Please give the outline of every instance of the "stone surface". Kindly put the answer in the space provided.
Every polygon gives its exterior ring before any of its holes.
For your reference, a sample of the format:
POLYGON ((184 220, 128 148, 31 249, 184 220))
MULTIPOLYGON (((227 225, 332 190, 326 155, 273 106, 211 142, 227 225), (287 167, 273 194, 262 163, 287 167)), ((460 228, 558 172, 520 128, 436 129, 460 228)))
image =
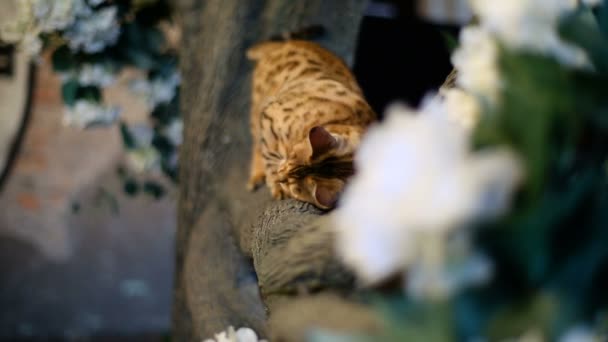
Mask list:
MULTIPOLYGON (((20 151, 8 180, 0 194, 0 249, 0 339, 34 336, 65 338, 85 336, 112 336, 112 340, 123 335, 153 340, 169 329, 169 323, 174 256, 173 252, 175 224, 175 192, 167 183, 169 194, 159 201, 143 194, 132 198, 126 196, 116 170, 123 159, 122 145, 117 126, 82 130, 63 126, 61 122, 63 107, 60 97, 60 83, 46 63, 38 67, 33 110, 20 151)), ((123 103, 127 122, 137 120, 146 116, 143 101, 129 100, 125 78, 108 91, 107 101, 123 103)), ((0 111, 5 102, 0 103, 0 111)))

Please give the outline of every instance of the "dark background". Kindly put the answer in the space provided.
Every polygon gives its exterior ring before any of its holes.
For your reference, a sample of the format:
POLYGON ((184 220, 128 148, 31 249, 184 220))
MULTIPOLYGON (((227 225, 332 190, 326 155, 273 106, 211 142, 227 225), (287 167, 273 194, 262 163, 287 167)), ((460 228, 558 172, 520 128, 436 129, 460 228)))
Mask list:
POLYGON ((435 90, 441 85, 452 69, 445 34, 457 37, 459 27, 453 26, 443 26, 429 23, 417 17, 414 10, 414 1, 394 1, 384 3, 392 5, 396 12, 392 18, 367 16, 363 19, 360 33, 354 68, 354 72, 370 104, 377 113, 381 116, 386 105, 394 101, 399 100, 413 106, 417 106, 422 98, 427 92, 435 90))

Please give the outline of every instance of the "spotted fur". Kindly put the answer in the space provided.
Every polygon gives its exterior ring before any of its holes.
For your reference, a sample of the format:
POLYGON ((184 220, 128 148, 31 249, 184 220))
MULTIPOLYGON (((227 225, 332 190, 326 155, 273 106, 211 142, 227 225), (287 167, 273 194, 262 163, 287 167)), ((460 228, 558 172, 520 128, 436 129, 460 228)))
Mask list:
POLYGON ((258 44, 247 51, 248 57, 256 62, 253 78, 251 116, 251 128, 253 143, 250 178, 248 186, 251 190, 265 181, 273 196, 278 199, 289 197, 311 203, 321 208, 333 207, 349 176, 353 174, 353 155, 363 133, 376 116, 365 100, 355 79, 343 61, 333 54, 314 43, 301 40, 288 40, 283 42, 270 41, 258 44))

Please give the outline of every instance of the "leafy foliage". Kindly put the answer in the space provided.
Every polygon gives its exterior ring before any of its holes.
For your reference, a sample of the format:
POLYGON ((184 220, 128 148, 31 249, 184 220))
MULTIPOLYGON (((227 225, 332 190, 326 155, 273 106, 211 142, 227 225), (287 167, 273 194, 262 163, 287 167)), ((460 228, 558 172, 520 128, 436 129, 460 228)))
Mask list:
MULTIPOLYGON (((61 92, 64 103, 69 107, 74 107, 77 102, 82 101, 102 105, 104 101, 102 89, 111 83, 112 79, 126 67, 132 67, 143 70, 148 80, 139 82, 150 107, 149 124, 153 133, 150 146, 142 146, 123 121, 118 124, 127 152, 145 148, 157 149, 157 153, 144 155, 159 156, 160 170, 173 180, 177 180, 177 168, 176 161, 177 147, 175 139, 169 139, 166 135, 168 127, 177 120, 181 120, 179 112, 178 89, 175 81, 167 82, 177 71, 177 54, 168 45, 160 24, 170 22, 172 10, 170 2, 166 0, 152 0, 138 1, 117 0, 99 2, 96 6, 87 5, 95 14, 110 7, 116 8, 116 21, 120 28, 120 33, 116 40, 93 53, 73 48, 66 33, 72 26, 41 34, 47 48, 52 49, 52 68, 63 77, 61 92), (84 69, 94 67, 97 73, 87 77, 83 75, 84 69), (157 99, 154 91, 163 92, 164 97, 157 99)), ((159 185, 145 183, 142 190, 158 198, 165 193, 159 185)), ((140 186, 128 180, 125 184, 125 191, 130 194, 138 193, 140 186)))
MULTIPOLYGON (((578 327, 586 328, 589 334, 604 341, 608 334, 608 158, 608 0, 593 10, 583 5, 562 20, 558 31, 563 39, 583 49, 590 62, 588 68, 576 68, 563 65, 553 56, 500 45, 498 65, 502 80, 498 104, 486 106, 473 135, 474 148, 481 150, 496 146, 509 146, 519 155, 526 170, 526 178, 517 195, 512 210, 498 221, 479 223, 474 227, 474 244, 494 261, 494 277, 490 283, 461 291, 442 301, 384 298, 380 305, 390 326, 384 335, 360 339, 374 341, 442 341, 486 339, 490 341, 499 341, 527 336, 550 341, 558 340, 578 327)), ((327 335, 316 340, 335 341, 327 335)))
POLYGON ((520 154, 527 169, 527 178, 513 211, 500 221, 479 228, 477 242, 496 261, 496 278, 484 288, 468 292, 458 296, 455 317, 465 317, 476 322, 476 328, 461 326, 462 334, 471 338, 473 332, 481 332, 491 340, 515 337, 536 329, 549 340, 555 340, 573 326, 585 323, 594 327, 606 321, 608 274, 608 129, 608 68, 608 31, 599 28, 606 23, 605 12, 608 7, 602 6, 595 22, 589 8, 583 8, 565 19, 560 29, 563 37, 585 50, 594 67, 584 70, 566 68, 552 58, 509 50, 505 46, 500 54, 500 66, 504 81, 500 105, 485 115, 476 131, 475 140, 478 147, 507 144, 520 154), (459 307, 467 308, 466 313, 458 315, 459 307))

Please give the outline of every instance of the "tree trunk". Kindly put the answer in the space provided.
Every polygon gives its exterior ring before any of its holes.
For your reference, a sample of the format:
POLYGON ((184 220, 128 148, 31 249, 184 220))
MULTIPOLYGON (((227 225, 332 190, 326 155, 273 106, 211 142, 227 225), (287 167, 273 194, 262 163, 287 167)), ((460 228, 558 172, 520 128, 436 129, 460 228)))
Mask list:
POLYGON ((180 188, 173 322, 174 340, 200 340, 232 326, 249 326, 262 335, 278 339, 301 340, 308 325, 318 323, 336 329, 374 329, 376 320, 358 304, 348 302, 341 293, 352 284, 352 278, 333 257, 330 219, 314 207, 293 200, 273 201, 265 187, 252 194, 245 190, 251 142, 248 121, 252 64, 245 57, 245 50, 254 43, 279 33, 290 32, 312 25, 322 24, 329 34, 319 42, 351 63, 359 25, 365 5, 365 0, 258 0, 180 0, 178 7, 182 28, 181 70, 183 78, 181 89, 181 104, 184 117, 184 141, 180 154, 180 188))

